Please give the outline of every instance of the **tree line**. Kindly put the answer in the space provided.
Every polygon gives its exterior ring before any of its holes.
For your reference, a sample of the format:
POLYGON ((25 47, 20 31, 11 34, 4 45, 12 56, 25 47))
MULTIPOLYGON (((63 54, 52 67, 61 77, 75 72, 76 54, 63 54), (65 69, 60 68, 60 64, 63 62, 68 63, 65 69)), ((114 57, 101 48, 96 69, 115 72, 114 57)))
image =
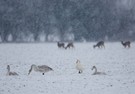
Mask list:
POLYGON ((126 3, 121 0, 0 0, 0 34, 1 42, 31 42, 29 41, 40 42, 43 37, 43 41, 53 41, 57 40, 62 41, 80 41, 87 40, 85 41, 107 40, 120 40, 126 38, 126 39, 135 40, 134 36, 135 36, 134 26, 135 24, 135 6, 134 8, 135 1, 133 0, 123 0, 128 2, 126 2, 126 3))

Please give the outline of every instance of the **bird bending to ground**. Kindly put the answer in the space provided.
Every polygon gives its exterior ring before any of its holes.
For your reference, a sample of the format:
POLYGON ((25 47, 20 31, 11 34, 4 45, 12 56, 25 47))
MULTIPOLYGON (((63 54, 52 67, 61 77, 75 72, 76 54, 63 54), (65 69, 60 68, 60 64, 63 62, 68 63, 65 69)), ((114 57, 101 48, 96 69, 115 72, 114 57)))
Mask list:
POLYGON ((53 69, 46 65, 37 66, 33 64, 33 66, 32 64, 28 74, 29 75, 32 71, 33 70, 36 72, 41 72, 44 76, 44 73, 51 71, 53 71, 53 69))

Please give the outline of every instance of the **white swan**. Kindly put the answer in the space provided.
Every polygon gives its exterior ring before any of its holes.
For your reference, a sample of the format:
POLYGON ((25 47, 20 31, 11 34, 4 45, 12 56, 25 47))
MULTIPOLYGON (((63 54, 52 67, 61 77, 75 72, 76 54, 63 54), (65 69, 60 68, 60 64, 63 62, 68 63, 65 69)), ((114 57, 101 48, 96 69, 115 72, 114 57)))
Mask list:
POLYGON ((15 72, 10 72, 10 67, 11 66, 7 65, 7 71, 8 69, 7 74, 7 76, 13 76, 11 75, 16 76, 19 75, 15 72))
POLYGON ((94 66, 93 65, 92 70, 95 69, 95 72, 91 75, 106 75, 106 73, 104 72, 98 72, 96 66, 94 66))
POLYGON ((44 73, 51 71, 53 71, 53 69, 46 65, 37 66, 33 64, 33 66, 32 64, 28 74, 28 76, 31 72, 33 70, 37 72, 41 72, 44 76, 44 73))
POLYGON ((82 73, 84 68, 83 67, 78 59, 77 58, 76 64, 76 68, 79 72, 78 71, 79 74, 82 73))

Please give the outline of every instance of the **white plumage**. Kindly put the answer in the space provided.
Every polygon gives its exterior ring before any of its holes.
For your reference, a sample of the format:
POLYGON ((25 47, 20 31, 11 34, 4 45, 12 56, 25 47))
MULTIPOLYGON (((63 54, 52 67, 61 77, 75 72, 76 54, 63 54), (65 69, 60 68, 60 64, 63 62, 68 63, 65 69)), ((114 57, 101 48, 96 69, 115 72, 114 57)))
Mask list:
POLYGON ((98 72, 96 66, 93 66, 92 69, 93 71, 95 68, 95 72, 91 75, 106 75, 106 73, 104 72, 98 72))
POLYGON ((82 73, 84 69, 82 65, 78 59, 76 62, 76 68, 79 72, 77 73, 82 73))

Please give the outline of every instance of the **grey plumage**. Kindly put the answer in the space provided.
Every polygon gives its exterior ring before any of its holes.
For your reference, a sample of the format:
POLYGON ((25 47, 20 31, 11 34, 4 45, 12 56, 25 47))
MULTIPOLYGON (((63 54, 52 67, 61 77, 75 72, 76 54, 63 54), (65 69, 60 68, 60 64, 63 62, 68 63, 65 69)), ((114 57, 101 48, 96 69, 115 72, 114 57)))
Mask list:
POLYGON ((8 69, 7 76, 16 76, 19 75, 15 72, 11 72, 10 70, 10 67, 11 66, 7 65, 7 71, 8 69))
POLYGON ((95 68, 95 72, 91 75, 106 75, 106 73, 104 72, 98 72, 96 66, 93 66, 92 69, 93 71, 95 68))
POLYGON ((46 65, 37 66, 33 64, 33 66, 32 64, 28 74, 29 75, 33 69, 35 72, 41 72, 44 76, 44 73, 51 71, 52 71, 54 70, 50 67, 46 65))

